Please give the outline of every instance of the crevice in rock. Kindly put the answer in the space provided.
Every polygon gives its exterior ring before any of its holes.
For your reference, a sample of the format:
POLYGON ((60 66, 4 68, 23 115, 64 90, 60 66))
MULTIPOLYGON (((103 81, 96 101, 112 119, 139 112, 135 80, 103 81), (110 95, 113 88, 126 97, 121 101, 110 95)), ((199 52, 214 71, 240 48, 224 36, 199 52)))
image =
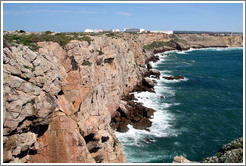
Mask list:
POLYGON ((20 151, 22 152, 15 157, 17 157, 21 159, 27 155, 29 150, 30 149, 28 149, 24 151, 20 151))
POLYGON ((108 63, 111 64, 113 62, 114 58, 108 58, 104 60, 104 63, 108 63))
POLYGON ((37 150, 30 149, 28 153, 29 155, 33 155, 37 154, 37 150))
POLYGON ((34 132, 34 133, 38 134, 37 137, 40 137, 48 130, 49 124, 45 124, 47 125, 39 125, 33 127, 33 129, 32 127, 30 131, 34 132))
POLYGON ((100 148, 101 147, 94 147, 90 149, 89 150, 90 153, 94 153, 98 151, 100 148))
POLYGON ((30 78, 25 78, 18 74, 11 73, 11 76, 14 76, 24 80, 25 81, 29 82, 30 78))
POLYGON ((69 59, 71 59, 72 70, 77 70, 78 69, 78 65, 73 56, 69 59))
POLYGON ((22 152, 16 156, 17 158, 21 159, 28 155, 33 155, 37 154, 37 150, 29 149, 28 149, 24 151, 20 151, 22 152))
POLYGON ((104 159, 103 155, 99 155, 93 158, 95 159, 96 163, 101 163, 104 159))
POLYGON ((58 95, 63 95, 64 94, 63 90, 60 90, 58 93, 58 95))
POLYGON ((90 134, 84 137, 86 143, 89 143, 91 141, 95 141, 97 139, 94 139, 95 134, 93 133, 90 134))
POLYGON ((103 143, 109 140, 109 137, 107 135, 106 137, 102 136, 101 141, 102 139, 102 143, 103 143))
POLYGON ((28 116, 26 117, 20 122, 18 124, 17 128, 21 126, 24 122, 24 121, 29 120, 29 121, 33 121, 38 118, 35 116, 28 116))

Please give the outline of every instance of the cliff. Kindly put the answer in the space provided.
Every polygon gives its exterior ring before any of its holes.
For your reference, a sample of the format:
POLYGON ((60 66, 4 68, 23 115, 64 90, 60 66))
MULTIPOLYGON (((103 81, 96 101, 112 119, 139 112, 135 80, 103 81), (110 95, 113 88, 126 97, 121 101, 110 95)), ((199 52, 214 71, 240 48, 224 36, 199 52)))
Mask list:
MULTIPOLYGON (((184 49, 194 46, 193 43, 197 42, 197 38, 190 40, 194 35, 186 36, 170 36, 163 34, 118 34, 112 36, 102 35, 94 36, 90 36, 91 41, 83 41, 73 40, 62 47, 58 44, 53 42, 37 42, 38 50, 33 52, 29 47, 22 44, 12 45, 8 45, 3 50, 3 151, 3 162, 54 163, 89 163, 126 162, 121 143, 119 142, 110 126, 111 119, 116 116, 122 98, 135 88, 134 87, 142 81, 143 75, 147 70, 144 64, 153 56, 153 52, 179 48, 184 49), (149 50, 143 49, 146 45, 156 42, 165 42, 174 41, 174 45, 169 45, 149 50)), ((242 46, 242 36, 236 37, 214 37, 204 42, 199 42, 199 47, 220 46, 242 46)))

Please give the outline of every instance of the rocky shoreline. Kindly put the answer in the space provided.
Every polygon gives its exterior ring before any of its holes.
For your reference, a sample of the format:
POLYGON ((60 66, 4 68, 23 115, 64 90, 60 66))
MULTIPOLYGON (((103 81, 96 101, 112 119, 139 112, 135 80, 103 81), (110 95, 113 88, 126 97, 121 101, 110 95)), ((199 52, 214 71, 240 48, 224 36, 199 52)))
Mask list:
MULTIPOLYGON (((13 41, 3 49, 3 128, 3 162, 10 163, 118 163, 127 162, 121 145, 110 125, 111 119, 116 117, 115 128, 126 132, 127 123, 132 123, 136 128, 147 129, 151 124, 150 119, 154 111, 134 102, 134 97, 128 92, 145 90, 153 92, 155 83, 148 77, 160 77, 157 71, 152 69, 148 61, 157 61, 158 57, 153 54, 178 48, 165 46, 166 47, 147 50, 142 48, 154 42, 168 42, 175 37, 163 34, 119 34, 109 37, 105 35, 95 36, 84 36, 83 40, 72 40, 63 45, 49 41, 36 41, 30 44, 37 46, 36 49, 13 41), (132 110, 139 110, 136 116, 132 110), (121 122, 122 118, 126 120, 121 122)), ((242 37, 238 36, 226 37, 200 36, 186 36, 179 35, 178 47, 183 49, 201 45, 206 46, 214 45, 225 46, 242 46, 242 37)))
MULTIPOLYGON (((156 62, 160 59, 158 55, 159 51, 153 51, 153 56, 146 60, 146 66, 147 70, 142 76, 142 82, 136 85, 133 90, 127 96, 123 98, 121 103, 117 111, 117 115, 111 120, 111 127, 115 130, 119 132, 126 132, 130 129, 126 125, 130 124, 136 129, 140 129, 149 131, 148 127, 149 128, 152 124, 151 120, 150 122, 151 117, 156 110, 146 107, 141 103, 136 102, 136 99, 133 93, 136 92, 140 92, 147 91, 155 93, 154 87, 157 82, 150 78, 155 78, 160 79, 160 71, 152 68, 151 62, 156 62)), ((173 163, 243 163, 243 137, 236 139, 229 143, 223 146, 214 156, 205 158, 201 162, 195 161, 191 161, 187 159, 183 156, 175 156, 173 163)), ((169 80, 177 80, 184 79, 185 76, 179 75, 177 76, 163 76, 164 79, 169 80)), ((196 47, 193 49, 218 48, 229 48, 226 46, 223 47, 219 46, 213 46, 209 47, 196 47)), ((162 54, 167 51, 175 51, 176 49, 171 50, 171 49, 163 50, 162 54)), ((153 141, 147 138, 148 139, 143 140, 149 143, 153 141)), ((176 50, 179 51, 183 51, 191 49, 191 48, 183 50, 176 50)))
POLYGON ((128 130, 127 124, 131 124, 135 129, 143 129, 148 130, 148 129, 152 124, 153 123, 149 120, 155 111, 154 109, 143 106, 143 104, 138 102, 134 102, 136 101, 136 99, 133 93, 136 92, 140 92, 145 91, 154 92, 154 87, 157 82, 149 78, 155 78, 159 79, 160 73, 158 70, 152 69, 152 67, 150 63, 152 61, 156 61, 160 58, 154 54, 148 61, 147 59, 147 70, 142 76, 142 81, 136 85, 130 93, 121 100, 120 104, 115 117, 113 117, 110 124, 112 128, 117 130, 119 132, 127 132, 128 130))

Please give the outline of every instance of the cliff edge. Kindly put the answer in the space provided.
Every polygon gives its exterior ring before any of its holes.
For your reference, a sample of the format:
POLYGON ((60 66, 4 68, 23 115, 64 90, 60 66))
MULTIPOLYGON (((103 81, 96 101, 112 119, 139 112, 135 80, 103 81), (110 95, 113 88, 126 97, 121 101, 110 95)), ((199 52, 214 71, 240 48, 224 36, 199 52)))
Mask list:
MULTIPOLYGON (((115 117, 122 98, 132 91, 136 85, 142 81, 143 75, 147 70, 145 64, 153 55, 153 53, 173 49, 186 49, 194 46, 192 41, 180 36, 171 36, 163 34, 117 34, 112 36, 107 35, 89 36, 90 40, 72 40, 62 46, 55 42, 50 41, 35 41, 36 50, 31 49, 31 45, 19 42, 20 38, 15 38, 15 44, 8 43, 3 50, 3 154, 3 162, 25 163, 109 163, 126 162, 121 143, 116 137, 114 132, 110 126, 111 119, 115 117), (149 49, 144 49, 147 45, 157 42, 168 43, 174 41, 172 45, 168 44, 161 47, 156 47, 149 49)), ((242 46, 242 37, 231 37, 229 39, 225 37, 215 37, 205 43, 200 43, 199 47, 220 46, 242 46)), ((15 37, 22 37, 17 33, 15 37)))

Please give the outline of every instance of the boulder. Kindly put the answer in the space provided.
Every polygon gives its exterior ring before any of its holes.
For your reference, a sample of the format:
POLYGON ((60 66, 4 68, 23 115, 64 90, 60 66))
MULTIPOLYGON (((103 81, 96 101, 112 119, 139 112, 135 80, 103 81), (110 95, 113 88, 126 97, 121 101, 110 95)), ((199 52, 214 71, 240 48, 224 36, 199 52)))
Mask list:
POLYGON ((182 156, 175 156, 174 158, 174 162, 172 163, 191 163, 191 161, 187 160, 184 156, 180 155, 182 156))
POLYGON ((155 69, 151 69, 149 70, 151 75, 154 75, 158 77, 160 76, 160 71, 159 71, 155 69))
POLYGON ((148 143, 150 143, 154 141, 153 138, 144 138, 144 141, 148 143))
POLYGON ((153 88, 154 86, 154 82, 149 78, 145 77, 143 80, 143 85, 147 86, 148 87, 153 88))
POLYGON ((149 70, 152 69, 152 66, 149 62, 147 65, 147 69, 149 70))
POLYGON ((152 124, 152 123, 149 119, 144 117, 145 118, 143 118, 139 121, 135 123, 133 123, 133 127, 137 129, 144 129, 151 126, 152 124))
POLYGON ((183 79, 185 78, 181 75, 176 76, 178 77, 171 76, 167 77, 169 76, 163 76, 164 79, 171 80, 178 80, 183 79))
POLYGON ((128 128, 126 123, 120 123, 117 129, 118 132, 126 132, 130 129, 128 128))
POLYGON ((119 110, 121 114, 122 115, 126 117, 128 117, 129 113, 129 112, 126 108, 124 104, 120 104, 119 106, 119 110))
POLYGON ((149 108, 145 108, 144 111, 144 116, 148 118, 150 118, 153 114, 155 111, 154 109, 149 108))
POLYGON ((185 78, 181 75, 179 75, 175 78, 178 79, 176 80, 183 79, 185 78))

